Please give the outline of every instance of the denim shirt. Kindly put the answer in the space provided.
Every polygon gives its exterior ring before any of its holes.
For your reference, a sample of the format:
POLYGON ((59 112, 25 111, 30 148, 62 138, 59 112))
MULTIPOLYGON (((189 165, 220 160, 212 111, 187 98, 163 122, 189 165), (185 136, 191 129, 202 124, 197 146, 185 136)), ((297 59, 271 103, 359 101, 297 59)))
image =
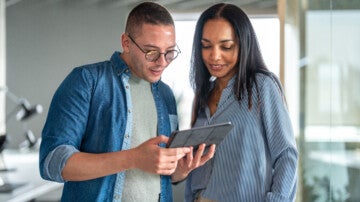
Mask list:
MULTIPOLYGON (((69 157, 76 152, 103 153, 130 149, 130 143, 132 132, 132 105, 130 87, 128 81, 131 73, 128 67, 120 57, 121 52, 115 52, 110 60, 75 68, 63 81, 55 93, 51 103, 45 125, 42 132, 42 141, 40 149, 40 173, 43 179, 59 182, 64 182, 62 201, 120 201, 124 184, 125 171, 115 174, 95 179, 83 181, 66 181, 62 178, 61 173, 69 157)), ((158 120, 158 134, 169 136, 178 127, 176 105, 174 96, 170 88, 161 81, 152 84, 152 92, 156 107, 158 120)), ((161 188, 160 201, 172 201, 171 176, 161 176, 161 188)))

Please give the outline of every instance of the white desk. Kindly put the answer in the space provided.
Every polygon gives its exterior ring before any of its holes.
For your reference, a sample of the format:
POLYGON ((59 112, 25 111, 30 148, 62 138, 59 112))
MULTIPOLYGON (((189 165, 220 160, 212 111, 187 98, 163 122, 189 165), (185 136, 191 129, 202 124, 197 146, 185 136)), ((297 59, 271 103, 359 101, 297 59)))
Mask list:
POLYGON ((0 193, 0 202, 20 202, 29 201, 47 193, 61 188, 63 184, 44 180, 40 176, 39 172, 38 159, 38 151, 27 151, 21 152, 17 150, 5 150, 2 152, 5 163, 8 168, 13 168, 16 170, 5 171, 1 171, 0 175, 6 183, 15 184, 25 184, 8 193, 0 193))

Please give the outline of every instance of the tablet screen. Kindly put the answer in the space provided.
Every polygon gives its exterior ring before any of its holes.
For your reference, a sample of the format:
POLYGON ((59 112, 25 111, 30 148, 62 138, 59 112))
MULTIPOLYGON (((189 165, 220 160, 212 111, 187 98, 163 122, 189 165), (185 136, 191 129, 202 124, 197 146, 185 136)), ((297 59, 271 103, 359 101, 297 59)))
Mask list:
POLYGON ((230 121, 225 123, 216 124, 198 127, 197 127, 185 130, 176 131, 171 134, 167 147, 171 148, 182 147, 193 146, 195 151, 197 149, 198 145, 204 143, 208 146, 214 144, 216 145, 220 143, 231 130, 233 126, 230 121))

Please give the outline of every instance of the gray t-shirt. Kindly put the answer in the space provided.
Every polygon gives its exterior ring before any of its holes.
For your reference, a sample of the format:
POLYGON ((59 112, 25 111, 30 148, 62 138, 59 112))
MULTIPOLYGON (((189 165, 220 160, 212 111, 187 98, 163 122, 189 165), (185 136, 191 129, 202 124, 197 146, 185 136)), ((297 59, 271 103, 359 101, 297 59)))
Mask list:
MULTIPOLYGON (((157 114, 155 104, 151 90, 151 83, 132 75, 130 78, 129 82, 131 90, 131 96, 133 107, 133 121, 131 143, 131 148, 136 147, 149 139, 157 136, 157 114)), ((125 202, 152 201, 158 201, 160 190, 160 176, 156 174, 152 174, 135 169, 126 171, 123 194, 122 201, 125 202)))

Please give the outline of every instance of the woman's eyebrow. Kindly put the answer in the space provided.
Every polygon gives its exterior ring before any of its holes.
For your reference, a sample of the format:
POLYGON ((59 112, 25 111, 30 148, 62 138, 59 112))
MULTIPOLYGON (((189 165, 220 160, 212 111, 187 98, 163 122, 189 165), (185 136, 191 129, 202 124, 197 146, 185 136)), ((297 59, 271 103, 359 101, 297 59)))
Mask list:
POLYGON ((230 42, 234 42, 234 40, 230 39, 225 39, 220 41, 221 43, 230 42))
MULTIPOLYGON (((221 40, 220 43, 233 42, 235 41, 232 39, 223 39, 225 40, 221 40)), ((212 43, 211 42, 211 41, 205 38, 202 38, 201 41, 206 42, 212 43)))

